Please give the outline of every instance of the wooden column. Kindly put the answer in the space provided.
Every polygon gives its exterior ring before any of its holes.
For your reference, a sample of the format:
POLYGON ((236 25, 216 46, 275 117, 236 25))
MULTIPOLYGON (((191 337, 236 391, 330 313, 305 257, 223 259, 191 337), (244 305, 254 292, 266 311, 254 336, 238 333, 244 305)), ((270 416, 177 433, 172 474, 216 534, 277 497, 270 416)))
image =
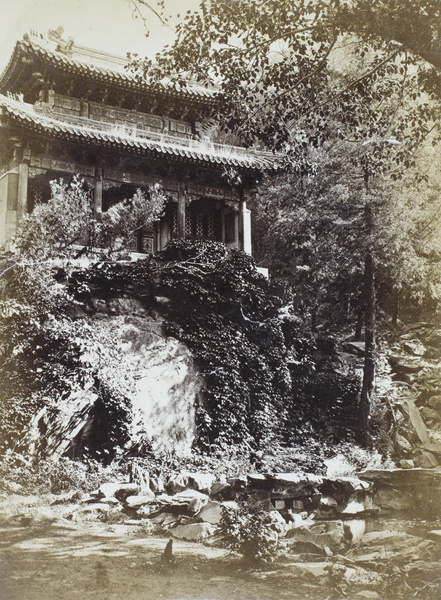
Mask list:
POLYGON ((28 178, 29 178, 30 151, 26 148, 22 154, 21 159, 18 165, 18 180, 17 203, 17 226, 23 217, 27 212, 28 178))
POLYGON ((223 210, 221 214, 221 240, 224 244, 226 242, 225 223, 225 210, 223 210))
POLYGON ((236 248, 240 248, 239 226, 239 212, 235 210, 234 215, 234 247, 236 248))
POLYGON ((26 213, 27 211, 27 195, 28 185, 29 165, 25 162, 21 162, 18 166, 18 187, 17 210, 17 224, 26 213))
POLYGON ((183 183, 179 184, 178 199, 177 224, 178 238, 185 239, 186 202, 186 194, 185 187, 183 183))
POLYGON ((243 191, 241 188, 240 193, 240 225, 241 249, 246 253, 251 255, 252 251, 251 240, 251 213, 247 206, 243 191))
POLYGON ((102 198, 103 184, 102 167, 96 167, 95 172, 95 177, 93 197, 93 216, 96 221, 101 221, 102 211, 102 198))

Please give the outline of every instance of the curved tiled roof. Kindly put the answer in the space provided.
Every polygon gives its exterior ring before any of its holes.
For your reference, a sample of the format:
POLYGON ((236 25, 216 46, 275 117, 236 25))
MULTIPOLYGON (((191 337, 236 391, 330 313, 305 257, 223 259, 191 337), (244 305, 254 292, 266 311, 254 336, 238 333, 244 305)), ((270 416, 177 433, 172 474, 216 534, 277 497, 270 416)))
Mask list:
POLYGON ((166 135, 155 135, 149 132, 137 132, 126 127, 118 127, 84 118, 68 119, 65 115, 61 116, 36 112, 33 105, 28 104, 0 95, 0 107, 5 115, 7 115, 17 124, 42 134, 66 139, 81 140, 93 144, 108 145, 133 152, 156 156, 168 156, 173 159, 203 163, 208 166, 213 165, 230 166, 248 170, 271 170, 275 168, 275 161, 272 153, 252 151, 242 148, 171 137, 166 135))
POLYGON ((23 39, 17 42, 12 56, 7 66, 0 77, 0 92, 13 91, 11 85, 16 77, 15 71, 23 69, 24 65, 22 58, 33 58, 50 66, 58 68, 72 76, 83 76, 90 77, 95 82, 100 82, 125 88, 136 92, 160 94, 165 97, 170 98, 193 100, 206 105, 213 105, 219 97, 219 93, 215 90, 193 84, 189 84, 181 88, 175 84, 164 81, 156 83, 149 83, 123 69, 125 63, 124 59, 117 57, 119 65, 115 60, 111 68, 103 66, 103 61, 84 60, 72 55, 68 55, 59 50, 50 48, 35 42, 25 35, 23 39))

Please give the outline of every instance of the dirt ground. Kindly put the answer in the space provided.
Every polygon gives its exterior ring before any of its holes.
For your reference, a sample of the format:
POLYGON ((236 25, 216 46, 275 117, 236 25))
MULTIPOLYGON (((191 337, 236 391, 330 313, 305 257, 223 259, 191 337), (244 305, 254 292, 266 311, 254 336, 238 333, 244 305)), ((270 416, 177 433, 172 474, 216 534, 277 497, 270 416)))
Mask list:
MULTIPOLYGON (((178 540, 173 540, 174 562, 170 564, 161 560, 169 537, 149 534, 137 522, 109 523, 83 512, 81 519, 72 518, 72 506, 50 504, 51 498, 28 497, 8 495, 0 499, 0 600, 281 600, 411 600, 438 600, 441 581, 441 561, 431 555, 430 562, 421 562, 421 554, 415 554, 412 544, 395 553, 400 565, 397 582, 390 578, 390 584, 384 579, 394 577, 394 571, 388 570, 391 554, 382 554, 375 571, 364 572, 359 566, 376 559, 377 552, 366 553, 358 559, 337 555, 331 557, 288 554, 263 568, 246 568, 241 561, 222 548, 178 540), (333 564, 351 574, 355 565, 364 578, 363 584, 341 586, 332 574, 333 564), (413 573, 413 568, 419 575, 405 585, 405 595, 397 596, 397 584, 401 586, 404 575, 413 573)), ((415 537, 416 549, 423 539, 415 537)), ((441 559, 441 544, 435 554, 441 559)))
POLYGON ((207 547, 201 544, 174 540, 175 564, 167 565, 161 563, 162 553, 168 540, 160 537, 144 537, 132 526, 82 523, 69 525, 55 524, 35 527, 9 526, 0 529, 1 574, 0 595, 1 600, 147 600, 153 599, 174 600, 264 600, 280 598, 310 598, 306 590, 295 589, 299 582, 293 580, 291 586, 284 576, 274 581, 274 571, 252 572, 242 569, 238 561, 227 554, 225 550, 207 547))

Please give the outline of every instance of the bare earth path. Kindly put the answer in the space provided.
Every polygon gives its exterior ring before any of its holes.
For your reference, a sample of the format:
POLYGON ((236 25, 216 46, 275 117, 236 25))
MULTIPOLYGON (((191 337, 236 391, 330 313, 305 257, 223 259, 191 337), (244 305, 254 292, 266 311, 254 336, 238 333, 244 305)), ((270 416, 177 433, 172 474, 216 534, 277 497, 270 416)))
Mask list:
MULTIPOLYGON (((221 549, 205 547, 201 544, 174 540, 175 565, 162 565, 160 559, 168 538, 152 537, 141 537, 133 526, 99 523, 55 524, 36 527, 4 527, 0 529, 1 580, 0 587, 0 600, 147 600, 151 599, 180 600, 212 599, 217 600, 263 600, 275 598, 294 598, 293 588, 281 589, 276 582, 259 579, 237 568, 236 562, 221 549)), ((287 582, 280 582, 285 587, 287 582)))

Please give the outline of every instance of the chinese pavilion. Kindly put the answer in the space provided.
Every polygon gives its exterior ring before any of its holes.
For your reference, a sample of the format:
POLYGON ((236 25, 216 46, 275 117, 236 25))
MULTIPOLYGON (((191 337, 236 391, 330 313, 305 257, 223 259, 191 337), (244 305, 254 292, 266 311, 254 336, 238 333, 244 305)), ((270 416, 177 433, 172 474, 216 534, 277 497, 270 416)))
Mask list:
POLYGON ((272 168, 272 154, 213 143, 207 126, 220 100, 218 92, 191 85, 181 89, 175 84, 149 83, 125 69, 125 59, 74 44, 72 39, 64 40, 61 28, 42 35, 32 32, 17 43, 9 63, 0 79, 0 249, 13 250, 12 239, 22 216, 50 197, 50 180, 62 178, 67 183, 77 172, 93 191, 93 212, 96 219, 115 202, 131 197, 138 187, 148 192, 148 187, 160 183, 168 200, 163 217, 151 228, 142 230, 133 241, 133 251, 148 252, 160 250, 174 237, 212 239, 251 253, 250 213, 246 205, 247 195, 262 171, 272 168))

